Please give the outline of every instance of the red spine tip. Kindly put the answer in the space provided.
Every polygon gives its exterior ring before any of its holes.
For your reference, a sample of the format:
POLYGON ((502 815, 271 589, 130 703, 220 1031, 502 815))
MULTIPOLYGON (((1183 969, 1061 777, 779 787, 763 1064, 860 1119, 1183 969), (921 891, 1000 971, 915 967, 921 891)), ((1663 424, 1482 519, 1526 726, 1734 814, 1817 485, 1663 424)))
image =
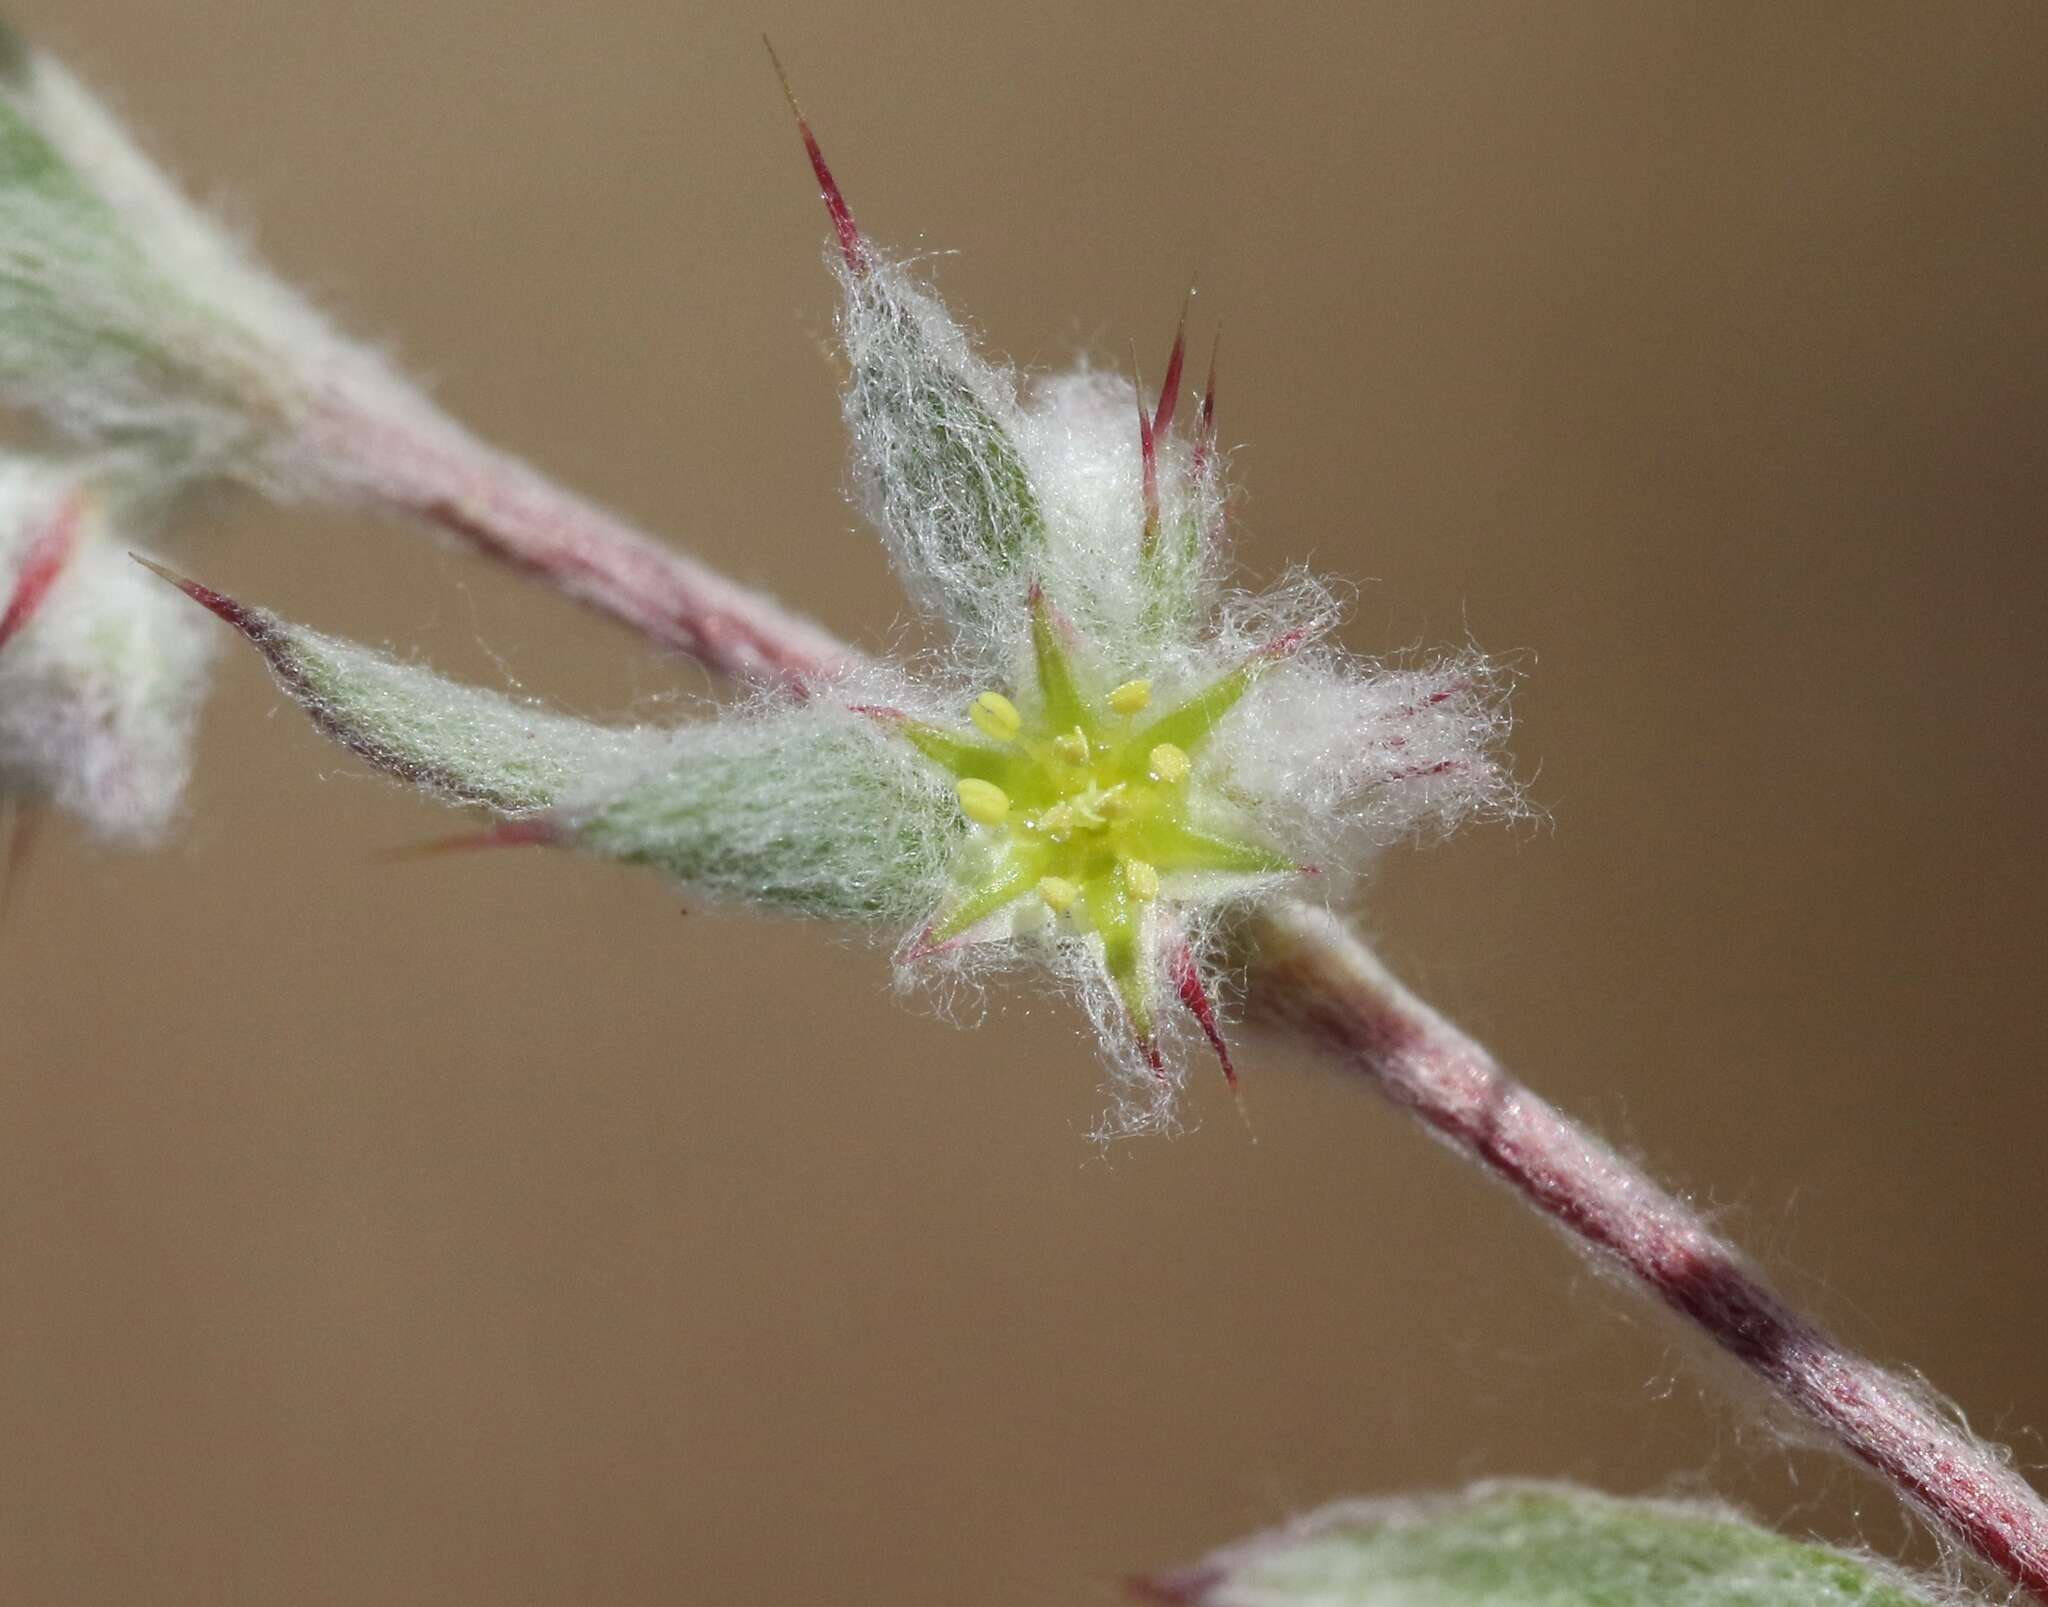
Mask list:
POLYGON ((1183 942, 1175 953, 1172 962, 1173 979, 1181 1001, 1195 1019, 1218 1058, 1228 1086, 1234 1093, 1238 1087, 1238 1079, 1226 1040, 1222 1036, 1214 1003, 1201 977, 1190 947, 1183 942))
POLYGON ((1157 539, 1160 513, 1157 467, 1157 437, 1152 417, 1145 411, 1141 380, 1137 388, 1137 414, 1141 451, 1144 524, 1142 540, 1143 551, 1150 553, 1157 539))
POLYGON ((75 550, 84 512, 86 494, 77 490, 65 499, 46 527, 33 539, 4 612, 0 612, 0 648, 4 646, 32 618, 65 568, 75 550))
POLYGON ((261 647, 272 634, 268 617, 211 588, 143 555, 131 552, 129 556, 136 562, 168 582, 261 647))
POLYGON ((1151 427, 1155 437, 1164 437, 1172 425, 1176 412, 1184 365, 1188 302, 1184 300, 1169 357, 1161 392, 1151 427))
POLYGON ((857 276, 865 274, 870 265, 868 248, 839 186, 826 161, 821 148, 797 100, 787 73, 771 42, 764 35, 763 41, 776 72, 810 162, 848 269, 857 276))
POLYGON ((1220 331, 1212 341, 1212 350, 1206 379, 1204 385, 1194 456, 1194 471, 1200 475, 1214 451, 1215 433, 1214 417, 1218 350, 1220 343, 1220 331))

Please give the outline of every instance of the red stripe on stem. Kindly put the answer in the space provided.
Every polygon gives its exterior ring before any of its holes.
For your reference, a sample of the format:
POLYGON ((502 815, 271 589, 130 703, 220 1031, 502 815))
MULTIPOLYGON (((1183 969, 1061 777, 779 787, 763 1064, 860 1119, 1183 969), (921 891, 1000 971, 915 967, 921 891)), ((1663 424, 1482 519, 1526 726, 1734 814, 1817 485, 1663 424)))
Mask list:
POLYGON ((1769 1388, 1776 1398, 1894 1486, 1935 1526, 2042 1601, 2048 1601, 2048 1504, 2012 1469, 2008 1455, 1975 1439, 1913 1383, 1862 1357, 1786 1306, 1753 1267, 1701 1217, 1638 1168, 1514 1079, 1480 1045, 1408 991, 1361 941, 1325 912, 1294 905, 1264 919, 1253 996, 1272 1017, 1314 1039, 1467 1157, 1488 1170, 1598 1259, 1621 1271, 1695 1326, 1769 1388))

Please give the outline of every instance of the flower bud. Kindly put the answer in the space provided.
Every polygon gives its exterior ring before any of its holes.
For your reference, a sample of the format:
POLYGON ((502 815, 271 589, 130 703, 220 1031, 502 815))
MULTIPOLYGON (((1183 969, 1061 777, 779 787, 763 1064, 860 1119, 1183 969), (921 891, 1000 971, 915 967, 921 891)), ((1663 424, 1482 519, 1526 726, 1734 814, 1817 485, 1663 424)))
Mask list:
POLYGON ((545 842, 661 869, 699 894, 732 903, 844 920, 907 919, 936 900, 958 823, 952 802, 909 752, 862 714, 828 701, 772 701, 713 720, 671 728, 603 725, 573 718, 498 693, 450 682, 426 669, 300 626, 159 569, 166 578, 239 630, 263 654, 280 685, 328 735, 386 773, 448 802, 483 807, 520 826, 502 841, 545 842))
POLYGON ((1024 424, 1013 375, 984 361, 943 304, 898 264, 877 253, 857 224, 784 75, 782 81, 836 235, 830 257, 844 293, 838 326, 851 370, 844 405, 858 478, 870 508, 913 595, 969 630, 986 623, 1041 555, 1043 519, 1018 438, 1024 424))
POLYGON ((205 690, 212 643, 194 618, 129 561, 119 524, 139 513, 138 486, 118 469, 0 456, 0 798, 53 802, 109 840, 143 845, 160 837, 175 815, 189 774, 192 736, 205 690))

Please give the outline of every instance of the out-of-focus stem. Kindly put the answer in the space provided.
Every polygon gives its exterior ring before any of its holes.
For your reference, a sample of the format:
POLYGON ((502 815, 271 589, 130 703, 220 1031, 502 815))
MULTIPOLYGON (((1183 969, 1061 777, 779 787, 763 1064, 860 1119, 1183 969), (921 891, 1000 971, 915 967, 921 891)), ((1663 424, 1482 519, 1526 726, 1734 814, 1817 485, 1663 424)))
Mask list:
POLYGON ((1294 905, 1263 921, 1253 976, 1254 1008, 1267 1020, 1290 1027, 1359 1072, 1466 1158, 1481 1164, 1584 1248, 1645 1287, 1752 1372, 1776 1397, 1889 1482, 1935 1526, 2040 1600, 2048 1601, 2048 1509, 2000 1451, 1973 1438, 1912 1383, 1857 1355, 1787 1307, 1743 1257, 1678 1198, 1506 1073, 1483 1047, 1410 992, 1342 922, 1319 910, 1294 905))
POLYGON ((828 680, 858 656, 819 625, 643 533, 425 408, 392 407, 382 398, 365 399, 340 390, 322 402, 311 436, 300 445, 327 475, 385 510, 415 517, 625 623, 663 647, 687 653, 717 672, 805 687, 828 680))

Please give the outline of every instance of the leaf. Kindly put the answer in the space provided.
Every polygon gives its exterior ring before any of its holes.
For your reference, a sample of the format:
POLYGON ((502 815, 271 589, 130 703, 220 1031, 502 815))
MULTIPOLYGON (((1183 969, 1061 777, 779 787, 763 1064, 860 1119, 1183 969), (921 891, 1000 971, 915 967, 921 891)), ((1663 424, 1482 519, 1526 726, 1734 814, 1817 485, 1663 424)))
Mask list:
POLYGON ((1135 1582, 1137 1599, 1185 1607, 1932 1607, 1958 1598, 1934 1594, 1872 1558, 1786 1539, 1717 1504, 1616 1499, 1565 1485, 1491 1482, 1448 1497, 1339 1503, 1219 1553, 1191 1570, 1135 1582))

